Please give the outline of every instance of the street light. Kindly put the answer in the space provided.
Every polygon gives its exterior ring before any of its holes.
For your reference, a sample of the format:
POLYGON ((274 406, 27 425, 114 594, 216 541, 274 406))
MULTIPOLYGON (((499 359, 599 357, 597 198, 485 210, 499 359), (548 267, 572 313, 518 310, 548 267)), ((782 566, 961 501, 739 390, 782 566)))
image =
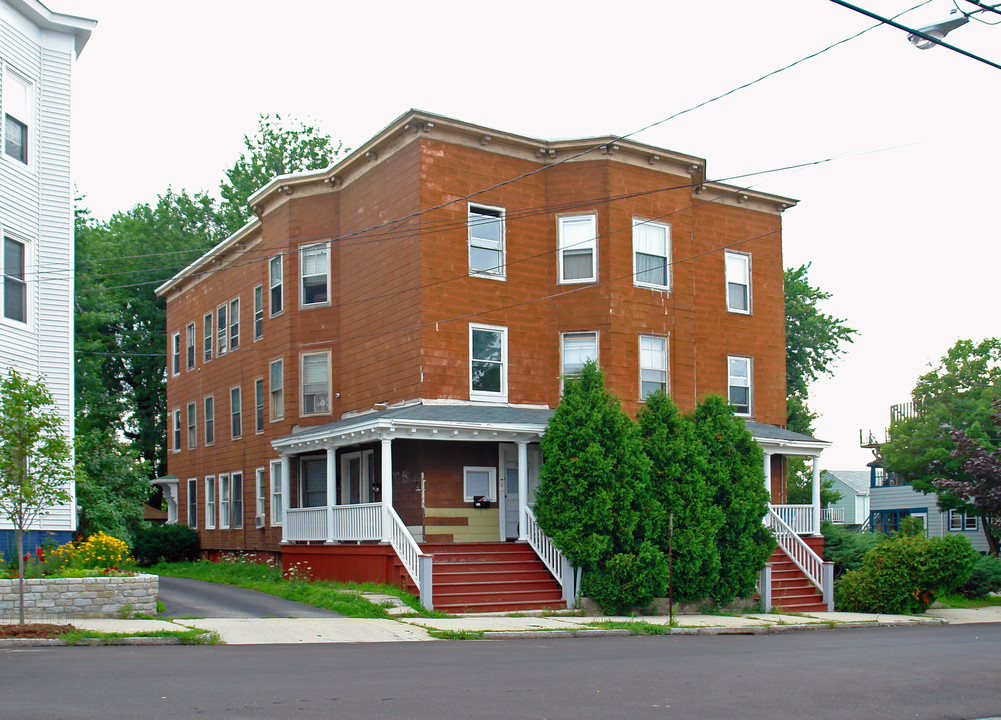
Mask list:
POLYGON ((950 11, 950 17, 937 23, 920 28, 918 33, 908 34, 908 40, 916 47, 923 50, 932 48, 937 44, 934 40, 941 40, 951 31, 968 23, 970 18, 955 8, 950 11))

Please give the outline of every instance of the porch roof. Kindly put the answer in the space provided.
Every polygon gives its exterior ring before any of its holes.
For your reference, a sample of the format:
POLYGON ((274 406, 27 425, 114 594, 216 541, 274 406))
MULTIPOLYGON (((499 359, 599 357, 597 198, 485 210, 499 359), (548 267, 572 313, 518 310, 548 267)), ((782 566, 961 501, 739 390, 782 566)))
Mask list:
POLYGON ((797 454, 818 456, 822 451, 831 446, 830 442, 817 439, 809 435, 795 432, 776 426, 746 420, 745 425, 754 438, 766 453, 797 455, 797 454))

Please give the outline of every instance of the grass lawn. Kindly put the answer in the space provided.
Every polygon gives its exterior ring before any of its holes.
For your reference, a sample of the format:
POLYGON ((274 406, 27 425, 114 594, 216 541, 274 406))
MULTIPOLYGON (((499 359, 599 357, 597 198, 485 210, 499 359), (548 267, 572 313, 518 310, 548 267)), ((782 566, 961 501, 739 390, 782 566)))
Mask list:
POLYGON ((367 592, 394 595, 414 610, 414 615, 431 616, 441 616, 441 613, 429 613, 419 603, 418 599, 396 587, 376 584, 340 583, 328 581, 313 581, 295 578, 284 578, 278 568, 265 564, 242 560, 213 562, 203 560, 191 562, 160 563, 147 569, 152 574, 201 580, 232 585, 273 595, 340 613, 348 617, 361 618, 389 618, 388 613, 382 608, 362 598, 358 593, 367 592))
POLYGON ((1001 605, 1001 596, 993 595, 989 595, 981 598, 969 599, 957 593, 954 594, 944 595, 935 599, 944 607, 953 608, 976 608, 1001 605))

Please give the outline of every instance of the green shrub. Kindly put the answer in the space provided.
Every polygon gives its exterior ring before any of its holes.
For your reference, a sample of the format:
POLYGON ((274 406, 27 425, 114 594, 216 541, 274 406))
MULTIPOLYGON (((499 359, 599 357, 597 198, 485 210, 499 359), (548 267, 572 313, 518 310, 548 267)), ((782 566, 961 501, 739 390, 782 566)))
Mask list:
POLYGON ((899 534, 892 539, 880 543, 866 555, 862 567, 846 573, 835 585, 835 600, 837 608, 842 611, 869 612, 899 614, 924 612, 937 594, 950 592, 967 580, 971 573, 978 557, 966 536, 954 535, 928 540, 922 535, 899 534))
POLYGON ((185 525, 149 525, 140 528, 136 535, 134 555, 139 566, 147 567, 160 561, 175 562, 196 560, 200 553, 200 545, 197 531, 185 525))
POLYGON ((995 557, 983 556, 978 559, 968 580, 957 588, 957 591, 967 598, 972 599, 984 597, 990 593, 1001 591, 1001 560, 995 557))
POLYGON ((858 569, 862 566, 865 555, 879 543, 884 536, 873 533, 862 533, 852 532, 825 521, 822 525, 822 533, 824 537, 824 560, 834 562, 834 572, 835 578, 839 578, 847 572, 858 569))

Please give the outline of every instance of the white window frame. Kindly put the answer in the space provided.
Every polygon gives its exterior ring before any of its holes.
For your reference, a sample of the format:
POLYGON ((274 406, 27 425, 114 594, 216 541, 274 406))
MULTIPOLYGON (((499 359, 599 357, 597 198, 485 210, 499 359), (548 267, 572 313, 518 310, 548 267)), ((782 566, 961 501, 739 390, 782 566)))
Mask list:
POLYGON ((666 223, 657 222, 633 217, 633 275, 634 285, 669 292, 672 287, 672 274, 671 253, 672 249, 671 226, 666 223), (640 268, 638 258, 640 254, 656 257, 662 257, 664 262, 665 283, 653 283, 642 280, 641 277, 645 271, 640 268), (643 231, 652 229, 664 231, 664 254, 648 252, 641 253, 641 250, 650 250, 650 247, 640 247, 646 242, 643 231))
POLYGON ((589 359, 593 359, 595 363, 600 363, 600 340, 598 331, 569 331, 560 333, 560 366, 561 388, 566 379, 573 379, 579 376, 580 372, 567 372, 567 358, 568 354, 567 347, 568 340, 574 340, 592 337, 594 342, 594 357, 589 359))
POLYGON ((181 450, 181 410, 179 407, 172 410, 173 422, 173 452, 178 454, 181 450))
POLYGON ((262 467, 255 468, 255 517, 264 519, 266 508, 265 479, 266 470, 262 467))
POLYGON ((283 270, 283 255, 277 255, 269 259, 269 316, 274 317, 282 313, 284 304, 283 299, 283 270), (276 309, 275 300, 276 296, 278 300, 276 309))
POLYGON ((639 350, 638 360, 639 372, 639 394, 640 402, 645 402, 647 398, 654 390, 649 393, 644 393, 644 382, 659 382, 655 380, 644 380, 644 374, 663 373, 663 387, 657 389, 663 389, 665 393, 670 393, 669 356, 669 337, 661 335, 641 335, 638 340, 639 350), (663 367, 654 367, 647 361, 653 359, 651 352, 660 352, 660 350, 652 350, 643 346, 645 341, 655 340, 663 344, 663 367))
POLYGON ((214 475, 207 475, 205 478, 205 529, 216 529, 217 525, 216 508, 217 510, 216 499, 216 484, 214 475))
POLYGON ((214 312, 209 312, 203 316, 203 363, 207 363, 211 361, 213 357, 213 350, 215 341, 214 324, 214 312))
POLYGON ((304 417, 330 415, 332 411, 331 395, 332 375, 330 350, 308 353, 300 353, 299 394, 299 416, 304 417), (326 398, 322 400, 323 391, 308 393, 312 397, 313 411, 306 411, 307 402, 306 383, 306 364, 307 358, 315 358, 321 356, 325 358, 326 374, 326 398))
POLYGON ((229 473, 221 473, 218 477, 219 499, 219 507, 218 528, 222 530, 230 528, 230 505, 231 501, 230 478, 229 473))
POLYGON ((221 357, 228 352, 228 330, 229 326, 228 317, 228 302, 218 306, 216 312, 217 352, 216 350, 217 357, 221 357))
POLYGON ((210 446, 214 444, 215 440, 215 414, 214 395, 208 395, 203 398, 204 421, 205 427, 205 445, 210 446))
POLYGON ((469 376, 469 394, 470 400, 481 400, 497 402, 507 402, 508 396, 508 327, 470 323, 468 335, 468 361, 467 368, 469 376), (474 349, 473 337, 475 332, 488 332, 501 334, 501 359, 498 361, 486 358, 478 359, 473 356, 474 349), (500 364, 500 391, 493 391, 474 388, 474 379, 473 366, 474 362, 500 364))
POLYGON ((469 275, 483 278, 499 280, 506 280, 506 213, 503 207, 490 206, 477 203, 469 203, 467 210, 468 238, 469 275), (473 261, 474 248, 498 253, 499 263, 494 267, 487 269, 474 268, 473 261), (477 236, 476 230, 478 225, 487 224, 493 221, 480 220, 488 217, 493 218, 499 221, 499 239, 495 241, 491 239, 477 236))
POLYGON ((590 213, 562 216, 558 218, 558 284, 577 284, 597 281, 598 269, 597 214, 590 213), (570 254, 577 254, 587 250, 591 251, 591 273, 588 277, 566 278, 565 273, 565 255, 570 254), (590 226, 590 230, 584 230, 590 236, 589 240, 576 242, 572 246, 568 244, 569 240, 565 237, 567 226, 584 224, 585 220, 590 226))
POLYGON ((31 298, 28 291, 27 268, 29 264, 29 254, 31 247, 29 243, 17 237, 0 232, 0 289, 2 293, 0 300, 3 306, 0 317, 3 321, 27 325, 31 317, 29 303, 31 298), (8 316, 8 312, 6 299, 8 284, 13 284, 20 289, 20 296, 23 318, 13 317, 8 316), (6 265, 7 242, 20 246, 22 259, 19 277, 13 274, 9 274, 6 265))
POLYGON ((279 421, 284 418, 284 357, 270 361, 269 366, 269 416, 271 422, 279 421), (277 375, 279 381, 276 386, 274 381, 276 376, 276 365, 278 370, 277 375))
POLYGON ((728 393, 727 398, 729 403, 735 407, 735 414, 742 417, 752 417, 754 407, 753 378, 753 358, 749 356, 728 355, 727 358, 727 379, 728 393), (738 387, 747 387, 747 407, 746 411, 741 411, 737 405, 733 402, 732 389, 738 387), (746 369, 746 377, 747 381, 746 386, 733 381, 741 379, 731 373, 731 364, 734 362, 744 362, 746 369))
POLYGON ((728 312, 748 315, 752 314, 753 307, 752 300, 752 263, 750 253, 727 250, 724 254, 725 298, 728 312), (745 289, 747 308, 743 309, 738 307, 731 303, 731 297, 730 288, 731 284, 745 289))
POLYGON ((230 529, 242 529, 244 522, 244 496, 243 471, 235 471, 230 474, 231 497, 230 514, 230 529))
POLYGON ((330 306, 332 292, 330 270, 330 242, 323 242, 304 246, 299 249, 300 271, 299 292, 300 308, 330 306), (326 295, 325 300, 307 303, 305 299, 306 279, 321 276, 325 277, 326 289, 326 295), (305 260, 307 253, 322 251, 325 266, 323 272, 309 275, 304 274, 305 260))
POLYGON ((171 341, 171 360, 172 376, 178 376, 180 373, 181 360, 180 339, 180 332, 177 331, 172 334, 171 341))
POLYGON ((197 409, 196 402, 189 402, 186 407, 187 435, 187 446, 189 450, 197 449, 197 409))
POLYGON ((254 308, 253 325, 254 343, 263 339, 264 318, 263 299, 263 284, 257 284, 253 290, 254 308))
POLYGON ((497 500, 497 484, 496 480, 497 472, 497 467, 477 466, 465 466, 463 469, 463 501, 470 503, 474 501, 474 495, 468 492, 468 487, 469 475, 471 472, 482 473, 487 473, 488 479, 489 492, 486 498, 492 501, 497 500))
POLYGON ((949 526, 949 530, 953 532, 974 531, 979 531, 979 518, 976 516, 968 515, 955 510, 950 510, 948 520, 949 526))
POLYGON ((263 433, 265 424, 264 419, 264 380, 262 376, 254 379, 255 407, 255 434, 259 434, 263 433))
POLYGON ((196 365, 196 327, 194 322, 187 324, 185 333, 186 337, 186 371, 194 369, 196 365))
POLYGON ((198 505, 197 500, 197 478, 191 478, 187 480, 186 517, 186 522, 187 526, 193 529, 197 529, 198 525, 197 520, 197 509, 198 505))
POLYGON ((282 460, 272 460, 269 465, 270 475, 271 503, 271 513, 270 522, 272 526, 281 526, 283 521, 282 514, 282 504, 283 500, 282 493, 282 460))
POLYGON ((234 351, 238 349, 240 345, 240 299, 239 296, 230 301, 229 306, 229 347, 230 351, 234 351))
POLYGON ((33 164, 34 147, 36 143, 37 129, 34 116, 35 92, 35 85, 31 80, 10 68, 8 65, 4 65, 2 75, 1 97, 0 132, 3 142, 0 152, 0 156, 21 167, 31 169, 33 164), (24 142, 23 157, 12 155, 7 152, 7 117, 24 127, 24 142), (24 108, 16 107, 14 101, 14 88, 24 85, 24 108))
POLYGON ((235 386, 230 389, 230 405, 231 411, 230 415, 231 423, 231 439, 235 440, 241 438, 243 434, 242 431, 243 426, 242 419, 242 390, 241 386, 235 386), (234 396, 236 401, 234 403, 234 396))

